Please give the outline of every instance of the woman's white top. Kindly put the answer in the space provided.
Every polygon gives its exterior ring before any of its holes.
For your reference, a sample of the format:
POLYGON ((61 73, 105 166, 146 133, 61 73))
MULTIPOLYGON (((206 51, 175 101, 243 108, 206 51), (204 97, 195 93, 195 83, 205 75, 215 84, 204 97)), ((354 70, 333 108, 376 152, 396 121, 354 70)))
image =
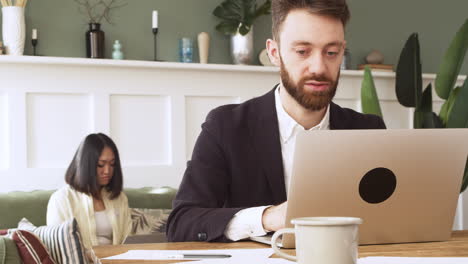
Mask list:
POLYGON ((112 244, 112 232, 113 234, 112 226, 107 216, 106 211, 97 211, 96 213, 95 211, 96 230, 96 234, 99 246, 100 245, 108 245, 112 244))
MULTIPOLYGON (((76 219, 80 230, 84 247, 90 250, 94 246, 99 245, 96 232, 96 223, 95 214, 92 196, 76 191, 71 187, 67 185, 54 193, 49 200, 47 211, 47 225, 57 225, 74 218, 76 219)), ((106 210, 104 211, 107 215, 108 221, 112 227, 112 245, 122 244, 130 232, 132 227, 132 222, 129 209, 127 196, 122 192, 117 198, 110 200, 110 194, 103 188, 101 192, 101 196, 106 210)))

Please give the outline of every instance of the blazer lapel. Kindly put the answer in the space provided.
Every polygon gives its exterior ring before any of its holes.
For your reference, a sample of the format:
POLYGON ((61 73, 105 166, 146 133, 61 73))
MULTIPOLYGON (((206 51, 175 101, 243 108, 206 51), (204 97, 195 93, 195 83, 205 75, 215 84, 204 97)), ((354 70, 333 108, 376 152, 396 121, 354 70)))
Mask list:
POLYGON ((343 116, 341 107, 332 102, 330 104, 330 129, 333 130, 340 130, 346 129, 349 127, 348 122, 348 120, 343 116))
POLYGON ((252 142, 258 158, 266 174, 267 180, 273 195, 275 204, 283 203, 287 199, 286 195, 282 157, 279 130, 275 104, 275 97, 274 93, 276 87, 272 91, 261 97, 259 97, 251 115, 255 117, 250 120, 249 128, 252 136, 252 142))

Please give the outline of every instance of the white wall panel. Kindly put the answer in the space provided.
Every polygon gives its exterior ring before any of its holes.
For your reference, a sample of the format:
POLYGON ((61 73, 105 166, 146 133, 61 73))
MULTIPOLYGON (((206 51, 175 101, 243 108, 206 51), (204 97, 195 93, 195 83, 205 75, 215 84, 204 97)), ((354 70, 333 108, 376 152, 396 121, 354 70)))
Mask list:
POLYGON ((120 152, 122 162, 124 166, 144 166, 167 165, 171 164, 172 160, 171 137, 171 121, 172 115, 170 109, 170 101, 168 96, 148 95, 112 95, 110 102, 110 117, 111 123, 110 127, 111 135, 115 140, 120 152))
POLYGON ((8 102, 6 94, 0 93, 0 170, 9 168, 10 156, 9 132, 10 130, 9 121, 8 116, 9 118, 8 107, 8 102))
POLYGON ((85 94, 66 94, 44 93, 28 93, 27 98, 27 146, 28 168, 62 168, 67 167, 80 143, 85 136, 92 131, 91 98, 85 94))
POLYGON ((433 112, 437 114, 439 114, 441 109, 444 102, 445 101, 435 101, 433 104, 433 112))
POLYGON ((394 129, 403 129, 408 128, 410 115, 412 115, 411 111, 407 108, 401 106, 398 101, 394 101, 387 100, 385 101, 380 101, 382 113, 387 128, 394 129))
POLYGON ((186 108, 186 156, 188 161, 191 157, 193 148, 197 138, 201 131, 201 125, 205 120, 208 113, 213 109, 219 106, 227 104, 239 103, 240 101, 239 97, 203 96, 187 96, 185 110, 186 108))

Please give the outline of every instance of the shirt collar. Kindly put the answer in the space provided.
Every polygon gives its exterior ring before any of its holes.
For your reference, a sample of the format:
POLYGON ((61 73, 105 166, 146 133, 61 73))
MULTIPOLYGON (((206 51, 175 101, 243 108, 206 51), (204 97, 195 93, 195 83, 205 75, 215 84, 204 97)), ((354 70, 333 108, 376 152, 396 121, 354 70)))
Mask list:
MULTIPOLYGON (((305 131, 306 129, 296 122, 285 110, 281 101, 281 98, 279 93, 281 85, 278 85, 275 91, 275 106, 277 114, 278 120, 279 130, 282 142, 285 143, 289 140, 296 134, 301 131, 305 131)), ((312 128, 308 131, 315 130, 325 130, 329 129, 329 116, 330 106, 328 106, 325 114, 323 118, 319 124, 312 128)))

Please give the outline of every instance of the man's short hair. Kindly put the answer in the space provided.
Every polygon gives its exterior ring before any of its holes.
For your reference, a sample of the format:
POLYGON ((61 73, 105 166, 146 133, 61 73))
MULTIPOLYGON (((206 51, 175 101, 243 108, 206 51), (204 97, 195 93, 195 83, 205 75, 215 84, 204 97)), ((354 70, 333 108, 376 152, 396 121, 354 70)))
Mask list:
POLYGON ((279 41, 279 36, 281 29, 281 27, 289 13, 294 10, 303 9, 313 14, 318 14, 332 17, 341 20, 344 27, 345 27, 350 18, 350 14, 348 6, 345 0, 272 0, 272 32, 274 40, 279 41))

